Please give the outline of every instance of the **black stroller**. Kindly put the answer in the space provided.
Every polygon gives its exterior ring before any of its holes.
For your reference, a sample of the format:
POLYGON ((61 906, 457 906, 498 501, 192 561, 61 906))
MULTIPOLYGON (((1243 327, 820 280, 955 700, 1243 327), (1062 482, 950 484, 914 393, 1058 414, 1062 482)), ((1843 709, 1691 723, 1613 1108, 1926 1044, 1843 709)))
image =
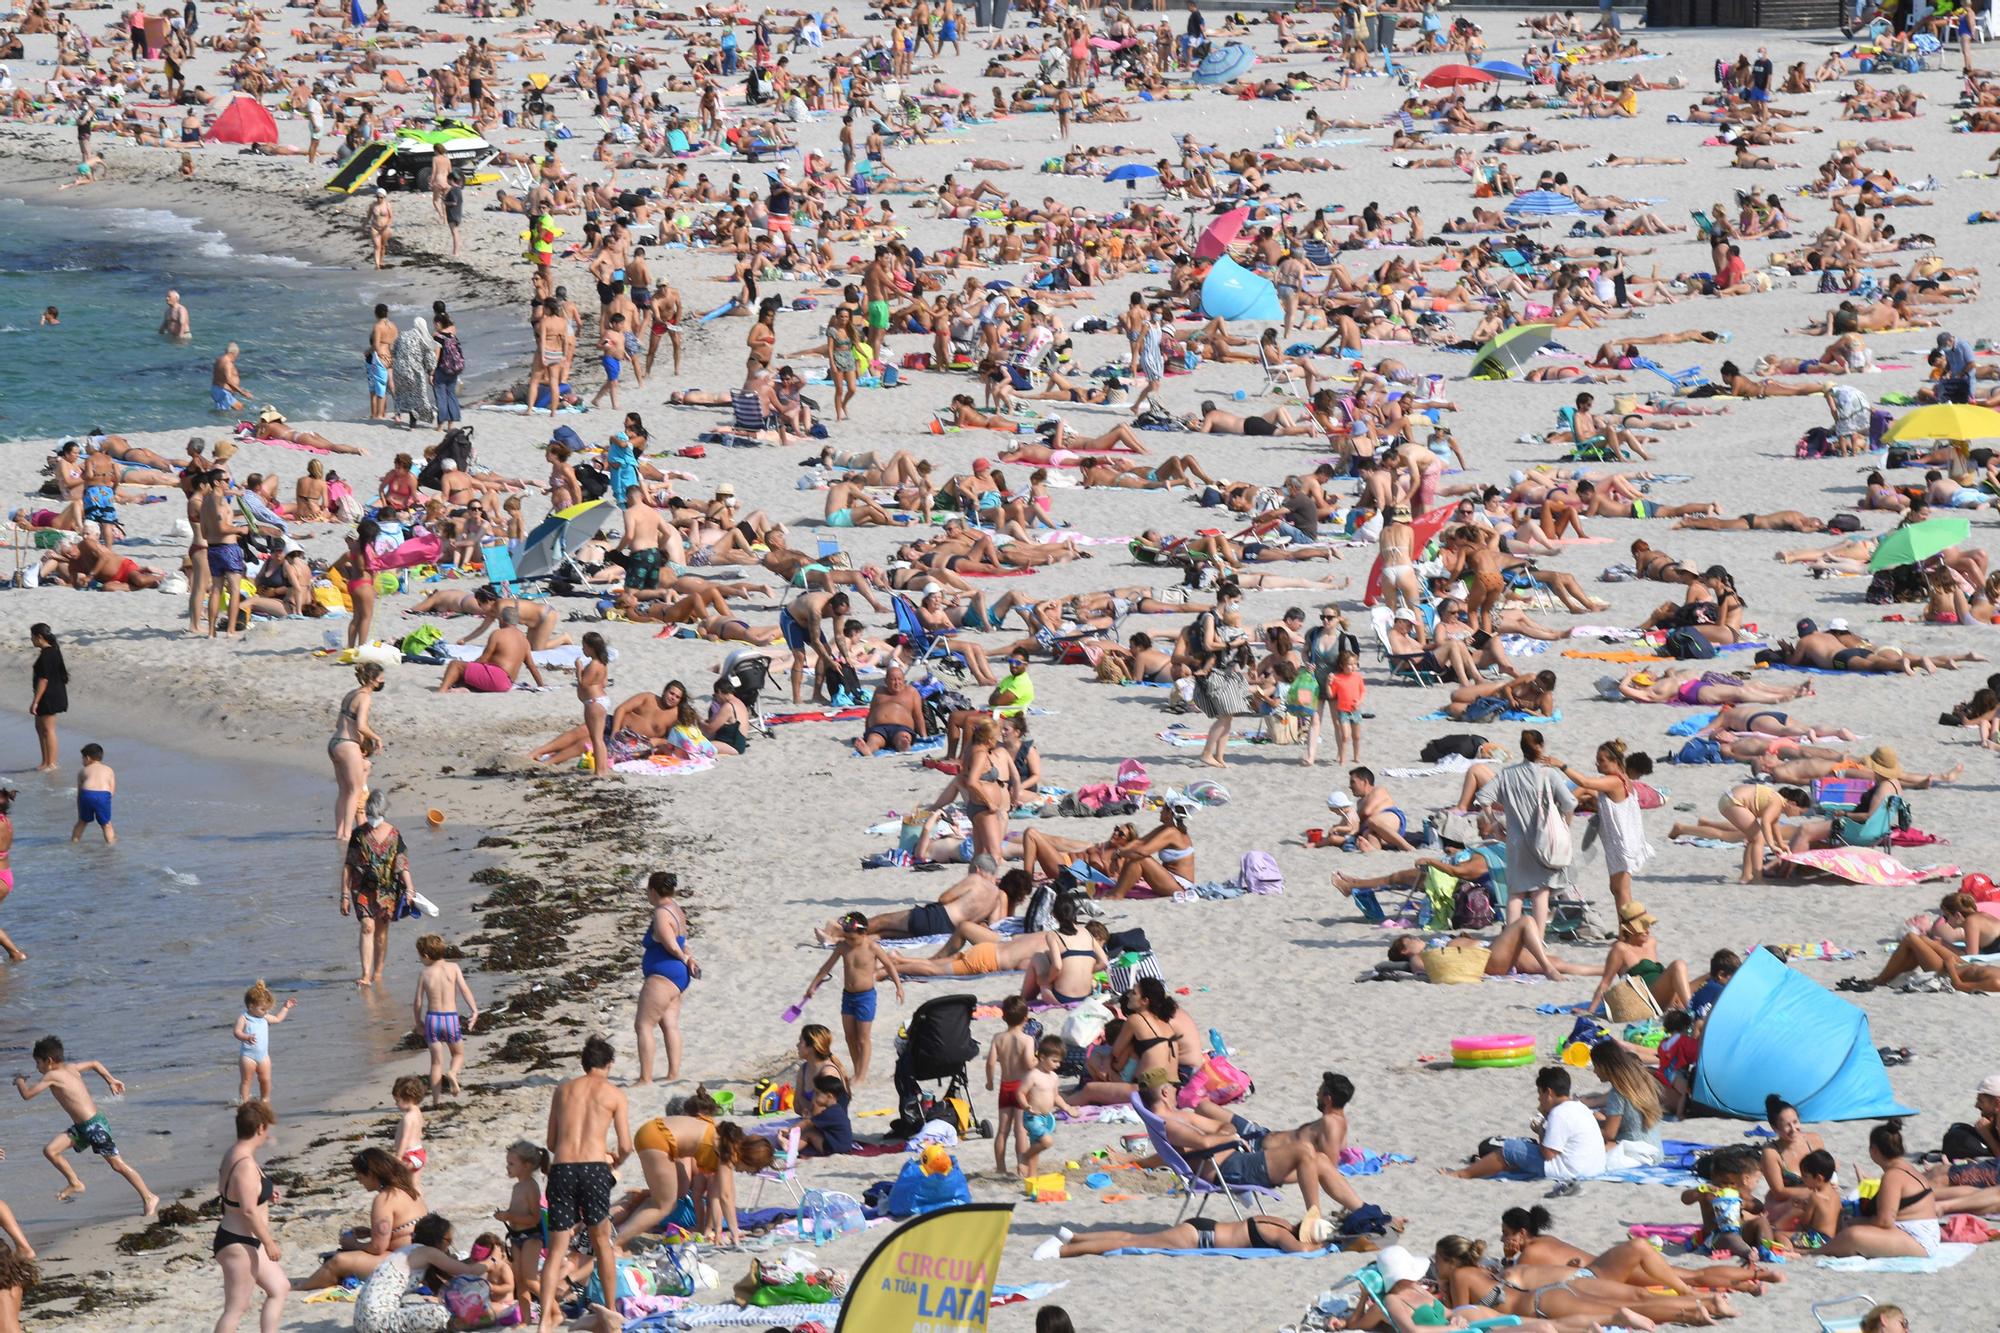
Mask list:
POLYGON ((727 655, 718 678, 718 684, 725 684, 750 713, 753 727, 767 738, 773 735, 771 726, 762 716, 758 708, 759 694, 768 682, 770 658, 762 653, 748 650, 738 650, 727 655))
POLYGON ((991 1136, 990 1124, 974 1121, 971 1102, 968 1063, 980 1054, 980 1045, 971 1032, 973 1010, 978 1000, 972 995, 950 995, 924 1002, 909 1021, 900 1043, 894 1073, 899 1110, 889 1129, 892 1137, 912 1137, 930 1120, 937 1119, 953 1125, 960 1136, 991 1136), (941 1097, 925 1092, 923 1081, 947 1081, 941 1097))

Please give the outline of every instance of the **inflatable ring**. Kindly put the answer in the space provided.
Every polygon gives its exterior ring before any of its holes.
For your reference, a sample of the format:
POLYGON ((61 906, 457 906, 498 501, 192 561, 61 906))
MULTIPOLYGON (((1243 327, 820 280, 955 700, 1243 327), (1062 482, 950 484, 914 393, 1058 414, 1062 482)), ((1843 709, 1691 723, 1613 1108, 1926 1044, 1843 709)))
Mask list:
POLYGON ((1535 1053, 1534 1046, 1519 1046, 1515 1047, 1496 1047, 1479 1050, 1462 1050, 1453 1052, 1453 1059, 1458 1061, 1473 1060, 1496 1061, 1533 1057, 1535 1053))
POLYGON ((1467 1058, 1455 1056, 1453 1062, 1454 1067, 1467 1069, 1520 1067, 1533 1064, 1536 1058, 1530 1053, 1525 1055, 1494 1059, 1467 1058))
POLYGON ((1533 1035, 1523 1034, 1501 1034, 1499 1035, 1469 1036, 1452 1039, 1451 1047, 1454 1052, 1475 1052, 1498 1048, 1508 1049, 1534 1045, 1533 1035))

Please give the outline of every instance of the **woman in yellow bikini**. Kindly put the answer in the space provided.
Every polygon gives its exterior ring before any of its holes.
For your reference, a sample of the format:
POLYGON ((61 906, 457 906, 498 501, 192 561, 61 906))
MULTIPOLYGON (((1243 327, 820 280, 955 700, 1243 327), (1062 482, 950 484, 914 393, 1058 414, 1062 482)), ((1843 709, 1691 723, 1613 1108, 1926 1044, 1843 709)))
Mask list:
POLYGON ((675 1208, 681 1195, 699 1189, 706 1202, 698 1202, 697 1227, 722 1244, 726 1235, 736 1239, 735 1172, 740 1169, 755 1172, 768 1168, 775 1154, 769 1139, 748 1137, 736 1123, 717 1123, 720 1106, 700 1088, 685 1104, 686 1114, 655 1117, 637 1128, 632 1141, 647 1184, 647 1199, 626 1217, 615 1234, 620 1248, 657 1227, 675 1208))

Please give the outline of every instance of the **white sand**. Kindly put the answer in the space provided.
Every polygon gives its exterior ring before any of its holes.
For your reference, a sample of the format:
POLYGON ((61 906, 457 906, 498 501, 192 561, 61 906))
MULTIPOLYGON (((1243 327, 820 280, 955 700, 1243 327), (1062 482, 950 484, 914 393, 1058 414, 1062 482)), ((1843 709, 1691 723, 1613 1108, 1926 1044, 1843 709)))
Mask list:
MULTIPOLYGON (((1585 983, 1446 989, 1351 985, 1387 942, 1327 886, 1333 869, 1380 874, 1406 860, 1307 850, 1300 831, 1322 822, 1337 770, 1299 771, 1295 752, 1244 749, 1224 777, 1234 801, 1194 818, 1202 877, 1222 877, 1252 847, 1274 852, 1289 880, 1286 896, 1201 906, 1137 902, 1113 915, 1148 930, 1200 1028, 1219 1027, 1259 1086, 1248 1112, 1272 1124, 1305 1120, 1322 1069, 1355 1078, 1354 1141, 1421 1160, 1361 1184, 1365 1197, 1411 1219, 1410 1242, 1422 1251, 1446 1231, 1496 1237, 1499 1211, 1540 1198, 1538 1185, 1442 1182, 1435 1175, 1488 1133, 1519 1132, 1533 1108, 1532 1069, 1439 1074, 1424 1067, 1457 1034, 1522 1029, 1552 1043, 1567 1027, 1532 1006, 1586 998, 1585 983)), ((878 911, 939 891, 952 877, 858 872, 858 858, 884 844, 863 829, 936 793, 940 779, 907 760, 853 758, 846 724, 793 728, 703 777, 661 784, 660 846, 554 850, 674 866, 695 890, 704 976, 685 1004, 688 1073, 735 1089, 786 1065, 793 1033, 775 1020, 823 956, 806 946, 810 926, 849 906, 878 911)), ((34 619, 59 625, 91 675, 121 674, 183 715, 314 753, 348 675, 309 658, 322 624, 266 624, 242 647, 178 638, 179 598, 41 590, 0 601, 9 643, 34 619)), ((1073 1172, 1073 1203, 1019 1209, 1003 1281, 1067 1280, 1061 1299, 1086 1329, 1276 1328, 1359 1261, 1233 1265, 1120 1259, 1033 1265, 1027 1255, 1058 1224, 1166 1224, 1173 1200, 1094 1203, 1073 1172)), ((1637 891, 1660 917, 1663 951, 1699 970, 1714 948, 1825 938, 1872 954, 1900 917, 1934 906, 1939 888, 1735 886, 1735 854, 1668 845, 1664 810, 1648 817, 1657 857, 1637 891)), ((1990 865, 1990 759, 1934 720, 1984 673, 1909 680, 1825 680, 1796 714, 1855 727, 1920 771, 1969 764, 1963 784, 1913 797, 1918 823, 1954 845, 1906 858, 1990 865)), ((70 194, 173 205, 355 263, 361 203, 322 205, 319 168, 209 149, 191 189, 171 181, 176 155, 111 146, 110 184, 70 194)), ((1665 440, 1658 466, 1697 476, 1657 497, 1831 513, 1857 498, 1855 465, 1793 461, 1793 441, 1826 410, 1810 400, 1749 402, 1665 440)), ((1589 146, 1513 167, 1564 169, 1596 190, 1657 197, 1669 222, 1742 188, 1788 188, 1807 172, 1729 173, 1698 127, 1661 124, 1697 94, 1657 92, 1635 122, 1559 121, 1540 111, 1501 116, 1589 146), (1684 168, 1588 170, 1599 153, 1645 151, 1694 157, 1684 168)), ((1802 615, 1838 615, 1911 650, 1986 647, 1987 630, 1880 625, 1857 580, 1814 582, 1770 557, 1808 537, 1668 532, 1664 523, 1590 522, 1608 541, 1548 562, 1588 582, 1638 534, 1695 567, 1727 561, 1756 620, 1773 631, 1802 615)), ((513 755, 576 720, 568 693, 433 698, 431 671, 403 668, 378 704, 386 777, 478 807, 437 771, 513 755)), ((1036 668, 1048 779, 1067 786, 1108 779, 1120 758, 1142 757, 1162 784, 1202 777, 1189 752, 1160 744, 1156 693, 1096 686, 1078 669, 1036 668)), ((1868 995, 1876 1041, 1917 1051, 1891 1080, 1923 1112, 1911 1141, 1932 1148, 1995 1061, 1990 1024, 1978 999, 1868 995)), ((427 1196, 468 1242, 503 1199, 502 1146, 541 1133, 550 1073, 521 1076, 487 1062, 473 1041, 474 1079, 512 1087, 432 1146, 427 1196)), ((1923 1328, 1991 1328, 1999 1302, 1982 1256, 1939 1278, 1832 1274, 1794 1263, 1791 1282, 1744 1306, 1746 1329, 1805 1328, 1809 1301, 1864 1290, 1921 1312, 1923 1328)), ((1731 347, 1663 349, 1669 367, 1813 352, 1825 341, 1783 333, 1831 305, 1803 281, 1780 280, 1773 294, 1721 303, 1699 298, 1563 341, 1586 354, 1604 336, 1708 326, 1734 332, 1731 347)), ((1208 94, 1144 108, 1139 125, 1078 127, 1078 143, 1138 142, 1156 156, 1185 130, 1228 146, 1260 142, 1305 114, 1379 115, 1394 90, 1364 80, 1284 107, 1208 94)), ((1923 150, 1886 159, 1904 178, 1940 177, 1939 207, 1896 214, 1898 227, 1933 232, 1948 260, 1980 262, 1988 233, 1962 229, 1989 192, 1955 179, 1989 144, 1949 136, 1942 116, 1958 85, 1954 73, 1898 77, 1931 98, 1925 118, 1873 130, 1923 150)), ((219 1291, 199 1227, 162 1263, 105 1256, 100 1236, 49 1247, 50 1270, 109 1269, 115 1290, 158 1298, 138 1313, 74 1319, 74 1328, 205 1328, 219 1291)), ((1480 480, 1553 455, 1514 441, 1572 398, 1571 387, 1451 383, 1460 436, 1480 480)), ((1384 131, 1337 151, 1346 175, 1279 179, 1310 203, 1421 205, 1434 226, 1468 207, 1462 177, 1391 169, 1384 131)), ((933 438, 921 426, 964 382, 920 374, 896 392, 863 391, 840 448, 911 448, 955 471, 1001 442, 981 432, 933 438)), ((1565 716, 1550 745, 1577 765, 1612 735, 1658 755, 1677 710, 1592 702, 1587 683, 1613 667, 1552 657, 1565 716)), ((695 337, 682 383, 663 373, 628 398, 670 450, 724 414, 662 406, 669 387, 730 388, 739 373, 744 322, 722 321, 695 337)), ((690 493, 724 481, 783 521, 817 520, 823 496, 796 491, 796 451, 710 449, 690 493)), ((1555 1207, 1561 1235, 1588 1248, 1611 1245, 1629 1222, 1689 1222, 1695 1213, 1658 1188, 1596 1185, 1555 1207)), ((1094 536, 1209 525, 1178 493, 1059 493, 1056 513, 1094 536)), ((616 698, 678 676, 704 696, 719 649, 613 625, 616 698)), ((891 153, 897 171, 934 180, 973 151, 1033 163, 1055 150, 1052 119, 1022 116, 943 144, 891 153)), ((336 1200, 278 1209, 289 1271, 300 1274, 365 1203, 336 1165, 338 1144, 306 1157, 336 1200)), ((1389 685, 1371 663, 1365 758, 1379 767, 1409 765, 1434 726, 1416 721, 1442 694, 1389 685)), ((1686 71, 1705 90, 1711 61, 1766 40, 1778 65, 1821 58, 1824 40, 1776 34, 1650 36, 1667 58, 1635 66, 1651 79, 1686 71)), ((1154 434, 1155 450, 1193 450, 1220 475, 1275 482, 1320 449, 1154 434)), ((517 217, 472 211, 465 226, 472 290, 521 289, 517 217)), ((1110 547, 1036 577, 988 584, 1043 594, 1163 580, 1110 547)), ((483 462, 536 479, 547 422, 472 412, 483 462)), ((17 181, 46 188, 68 170, 70 129, 2 126, 17 181)), ((1103 182, 1019 172, 999 178, 1018 195, 1111 210, 1133 195, 1103 182)), ((679 250, 654 259, 698 311, 721 301, 719 256, 679 250)), ((367 463, 330 462, 363 479, 429 436, 342 422, 326 430, 369 449, 367 463)), ((637 958, 629 901, 623 918, 549 947, 576 959, 637 958)), ((1773 154, 1810 163, 1849 129, 1828 89, 1790 100, 1827 134, 1773 154)), ((1708 811, 1737 768, 1663 769, 1672 804, 1708 811)), ((1171 409, 1257 383, 1254 369, 1205 367, 1167 389, 1171 409)), ((138 558, 171 566, 173 504, 129 510, 138 558)), ((945 989, 914 987, 909 1006, 885 1006, 865 1109, 890 1105, 888 1036, 919 1000, 945 989)), ((898 1164, 854 1159, 807 1167, 807 1183, 857 1191, 898 1164)), ((1667 594, 1660 584, 1602 587, 1614 608, 1590 621, 1634 624, 1667 594)), ((422 200, 398 196, 398 240, 434 252, 445 240, 422 200)), ((619 985, 585 1021, 611 1032, 630 1076, 630 1006, 619 985)), ((1705 270, 1707 250, 1678 233, 1633 266, 1705 270)), ((1820 1126, 1848 1178, 1864 1159, 1865 1124, 1820 1126)), ((295 452, 247 446, 237 473, 276 467, 288 491, 305 460, 295 452)), ((1394 783, 1405 809, 1446 804, 1456 778, 1394 783)), ((942 74, 987 105, 989 86, 971 44, 942 74)), ((0 460, 10 491, 28 489, 45 451, 20 445, 0 460)), ((1871 338, 1878 357, 1920 365, 1928 331, 1871 338)), ((45 1188, 47 1169, 11 1144, 7 1194, 45 1188)), ((293 1303, 287 1327, 344 1328, 347 1307, 293 1303)), ((573 95, 558 102, 578 132, 564 159, 582 169, 595 131, 573 95)), ((916 243, 948 245, 960 226, 926 221, 897 199, 916 243)), ((1518 58, 1523 36, 1499 15, 1487 24, 1493 58, 1518 58)), ((1078 335, 1079 367, 1123 359, 1115 338, 1078 335)), ((1254 593, 1247 612, 1261 622, 1313 596, 1254 593)), ((146 1071, 133 1069, 124 1125, 146 1127, 146 1071)), ((1114 1140, 1112 1130, 1063 1130, 1069 1159, 1114 1140)), ((1744 1126, 1706 1120, 1669 1133, 1730 1142, 1744 1126)), ((882 559, 888 533, 840 533, 859 558, 882 559)), ((400 11, 455 36, 509 28, 400 11)), ((814 315, 781 319, 781 348, 817 337, 814 315)), ((1457 379, 1468 358, 1418 353, 1410 363, 1457 379)), ((600 412, 563 421, 599 443, 617 419, 600 412)), ((1114 312, 1137 283, 1127 278, 1078 309, 1114 312)), ((556 0, 541 12, 598 23, 607 10, 556 0)), ((295 10, 267 23, 270 49, 286 56, 295 10)), ((350 357, 360 324, 328 331, 328 356, 350 357)), ((1869 393, 1915 387, 1909 369, 1866 378, 1869 393)), ((839 124, 829 117, 801 133, 806 145, 830 150, 839 124)), ((854 1238, 827 1247, 828 1261, 854 1266, 865 1248, 854 1238)), ((17 79, 53 52, 52 38, 32 37, 17 79)), ((1811 963, 1809 975, 1829 983, 1864 966, 1811 963)), ((753 166, 703 161, 696 169, 757 180, 753 166)), ((392 631, 410 598, 386 598, 377 624, 392 631)), ((217 88, 218 56, 202 54, 192 78, 217 88)), ((962 1152, 968 1169, 991 1169, 983 1141, 962 1152)), ((385 1122, 378 1107, 345 1122, 373 1133, 385 1122)), ((287 1121, 283 1147, 297 1153, 309 1128, 287 1121)), ((1097 429, 1117 413, 1077 408, 1075 419, 1097 429)), ((1985 330, 1963 310, 1949 322, 1965 337, 1985 330)), ((1795 210, 1813 227, 1826 207, 1800 198, 1795 210)), ((999 1313, 998 1328, 1026 1329, 1031 1313, 999 1313)), ((1341 568, 1359 583, 1368 553, 1353 552, 1341 568)), ((991 977, 970 989, 997 998, 1012 982, 991 977)), ((316 558, 338 547, 326 530, 307 543, 316 558)), ((1106 825, 1063 821, 1057 832, 1100 834, 1106 825)), ((328 949, 349 950, 345 928, 328 929, 328 949)), ((30 892, 9 903, 10 917, 34 911, 30 892)), ((637 1100, 635 1119, 658 1111, 658 1094, 637 1100)), ((573 1049, 578 1030, 555 1028, 554 1045, 573 1049)), ((285 142, 302 142, 302 123, 281 121, 285 142)), ((171 450, 187 431, 142 438, 171 450)), ((1141 626, 1171 636, 1179 617, 1141 626)), ((833 1022, 827 999, 807 1017, 833 1022)))

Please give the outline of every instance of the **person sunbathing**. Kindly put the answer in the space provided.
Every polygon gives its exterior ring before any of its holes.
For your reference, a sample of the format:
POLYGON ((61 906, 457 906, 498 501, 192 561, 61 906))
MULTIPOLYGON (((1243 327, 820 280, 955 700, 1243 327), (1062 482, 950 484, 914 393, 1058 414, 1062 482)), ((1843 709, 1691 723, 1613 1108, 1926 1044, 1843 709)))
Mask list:
POLYGON ((1626 1240, 1597 1255, 1546 1233, 1552 1219, 1546 1209, 1538 1206, 1507 1209, 1502 1215, 1500 1228, 1504 1257, 1509 1264, 1584 1269, 1608 1281, 1679 1290, 1697 1287, 1761 1293, 1761 1284, 1786 1280, 1781 1269, 1765 1265, 1714 1264, 1690 1268, 1669 1264, 1655 1244, 1645 1239, 1626 1240))
POLYGON ((1692 706, 1714 706, 1750 703, 1757 704, 1782 703, 1814 693, 1809 679, 1795 686, 1770 686, 1754 684, 1736 676, 1718 672, 1698 672, 1692 669, 1659 669, 1640 666, 1632 669, 1617 685, 1617 694, 1634 702, 1692 706))
POLYGON ((2000 994, 2000 966, 1964 961, 1958 952, 1948 945, 1919 934, 1906 934, 1876 977, 1868 980, 1849 978, 1840 983, 1838 988, 1847 991, 1863 991, 1891 983, 1897 978, 1913 971, 1927 971, 1943 976, 1954 991, 1966 994, 2000 994))
MULTIPOLYGON (((667 683, 657 694, 641 693, 628 697, 615 708, 605 724, 605 736, 611 743, 615 759, 621 747, 620 737, 633 738, 656 744, 664 741, 677 725, 697 719, 685 688, 677 679, 667 683)), ((531 761, 538 763, 563 764, 572 762, 591 748, 590 737, 581 725, 567 730, 530 753, 531 761)))
POLYGON ((1544 670, 1531 677, 1506 678, 1490 681, 1483 680, 1454 689, 1443 711, 1454 720, 1464 720, 1475 714, 1474 721, 1515 712, 1535 717, 1549 717, 1555 713, 1554 691, 1557 679, 1553 671, 1544 670))
POLYGON ((363 455, 367 452, 358 446, 333 441, 321 434, 289 425, 282 416, 276 416, 267 409, 255 426, 255 437, 260 440, 290 443, 338 454, 363 455))
POLYGON ((1752 512, 1726 517, 1715 514, 1686 516, 1672 523, 1672 528, 1711 531, 1772 531, 1818 533, 1827 530, 1827 521, 1796 510, 1780 510, 1763 513, 1752 512))
POLYGON ((1267 1250, 1284 1253, 1320 1253, 1336 1236, 1335 1226, 1329 1219, 1314 1217, 1296 1222, 1261 1212, 1235 1221, 1199 1217, 1163 1228, 1144 1231, 1101 1229, 1078 1233, 1064 1226, 1037 1247, 1032 1257, 1039 1260, 1101 1255, 1128 1248, 1171 1251, 1232 1250, 1267 1250))
POLYGON ((1850 742, 1859 740, 1858 734, 1845 728, 1823 726, 1792 721, 1787 714, 1769 709, 1758 703, 1741 703, 1722 708, 1711 723, 1701 731, 1700 735, 1709 736, 1725 733, 1749 733, 1764 737, 1837 739, 1850 742))

